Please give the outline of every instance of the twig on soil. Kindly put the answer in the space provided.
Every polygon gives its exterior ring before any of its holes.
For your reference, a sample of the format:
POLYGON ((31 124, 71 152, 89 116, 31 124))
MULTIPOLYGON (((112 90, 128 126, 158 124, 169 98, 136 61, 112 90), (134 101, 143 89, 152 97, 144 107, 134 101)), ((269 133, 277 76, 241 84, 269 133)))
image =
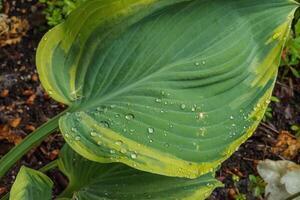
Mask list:
POLYGON ((276 85, 277 84, 283 87, 289 88, 289 86, 287 86, 287 85, 282 83, 278 81, 276 81, 276 85))
POLYGON ((262 122, 261 121, 261 125, 268 129, 277 134, 279 134, 279 131, 268 125, 262 122))

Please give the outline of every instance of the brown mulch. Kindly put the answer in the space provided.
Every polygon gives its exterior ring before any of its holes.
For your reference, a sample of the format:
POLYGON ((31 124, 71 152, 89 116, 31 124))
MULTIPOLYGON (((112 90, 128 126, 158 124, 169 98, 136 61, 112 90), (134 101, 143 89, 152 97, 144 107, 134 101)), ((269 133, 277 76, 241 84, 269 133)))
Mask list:
MULTIPOLYGON (((35 0, 6 0, 4 3, 4 12, 6 29, 2 27, 5 32, 0 32, 0 148, 0 155, 4 155, 16 144, 20 143, 24 137, 33 131, 42 124, 65 109, 65 106, 54 101, 45 93, 39 81, 35 65, 35 54, 38 43, 43 35, 47 30, 46 21, 41 13, 42 5, 35 0)), ((50 136, 38 147, 31 151, 18 162, 8 175, 0 180, 0 197, 9 190, 21 165, 25 165, 37 169, 56 158, 59 150, 63 143, 62 137, 57 133, 50 136)), ((0 31, 1 29, 1 21, 0 23, 0 31)))

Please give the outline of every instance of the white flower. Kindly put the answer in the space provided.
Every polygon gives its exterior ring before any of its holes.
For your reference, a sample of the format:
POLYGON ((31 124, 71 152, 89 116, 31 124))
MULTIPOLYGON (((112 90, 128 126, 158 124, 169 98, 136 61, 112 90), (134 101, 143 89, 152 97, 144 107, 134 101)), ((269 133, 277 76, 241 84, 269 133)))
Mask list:
MULTIPOLYGON (((265 193, 269 200, 284 200, 294 194, 300 192, 300 166, 290 161, 276 161, 266 160, 260 162, 257 167, 259 175, 267 182, 266 190, 265 188, 265 193)), ((300 200, 300 197, 298 197, 293 200, 300 200)))

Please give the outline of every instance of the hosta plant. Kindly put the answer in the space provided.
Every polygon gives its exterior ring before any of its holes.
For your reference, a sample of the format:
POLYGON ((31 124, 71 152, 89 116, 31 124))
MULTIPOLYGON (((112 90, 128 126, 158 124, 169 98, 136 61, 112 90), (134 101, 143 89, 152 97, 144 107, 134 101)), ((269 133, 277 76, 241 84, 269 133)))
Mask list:
MULTIPOLYGON (((212 179, 215 170, 226 159, 252 134, 263 116, 269 102, 276 77, 282 49, 289 31, 297 3, 291 0, 88 0, 73 11, 65 22, 55 27, 46 34, 40 43, 37 54, 37 65, 42 84, 52 98, 67 105, 68 109, 42 126, 0 160, 0 177, 4 174, 21 156, 55 130, 59 128, 66 142, 75 152, 68 147, 64 148, 59 159, 48 168, 57 166, 69 179, 69 186, 58 198, 63 199, 205 199, 214 188, 220 185, 217 181, 212 179)), ((23 167, 20 172, 12 189, 11 199, 39 199, 42 192, 50 199, 53 182, 42 173, 23 167)))

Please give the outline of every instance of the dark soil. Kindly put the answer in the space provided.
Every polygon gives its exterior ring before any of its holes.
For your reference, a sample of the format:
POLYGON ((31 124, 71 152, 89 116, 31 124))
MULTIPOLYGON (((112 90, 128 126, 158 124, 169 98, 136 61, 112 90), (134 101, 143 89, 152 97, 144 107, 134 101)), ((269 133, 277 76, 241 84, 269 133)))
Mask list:
MULTIPOLYGON (((4 0, 4 13, 10 16, 16 16, 29 22, 30 28, 26 35, 19 44, 0 47, 0 135, 7 131, 6 138, 0 138, 0 155, 4 155, 17 143, 36 128, 52 117, 64 110, 65 106, 54 101, 45 93, 38 79, 35 63, 35 54, 38 43, 43 35, 49 29, 42 14, 43 6, 35 0, 4 0)), ((253 136, 235 152, 231 158, 224 162, 217 174, 217 178, 225 184, 225 188, 219 188, 214 191, 209 200, 225 200, 234 199, 238 193, 246 194, 248 200, 263 199, 262 197, 254 197, 253 193, 250 188, 249 175, 257 175, 256 167, 259 160, 268 159, 276 160, 285 158, 273 152, 272 149, 276 142, 279 134, 282 130, 290 131, 290 126, 294 124, 300 124, 300 103, 300 86, 300 80, 290 76, 282 77, 284 68, 281 68, 274 93, 281 101, 271 105, 273 117, 262 123, 253 136), (239 181, 233 181, 232 176, 239 177, 239 181)), ((38 147, 31 151, 19 161, 6 177, 0 180, 0 197, 4 195, 10 188, 21 165, 25 165, 35 169, 38 169, 56 158, 59 150, 63 144, 63 140, 59 133, 55 133, 50 136, 38 147)), ((49 175, 52 177, 56 185, 54 193, 56 194, 64 188, 66 184, 66 180, 58 171, 52 171, 49 175)), ((292 160, 300 164, 300 154, 298 153, 292 160)))
MULTIPOLYGON (((38 4, 36 0, 6 0, 4 3, 4 13, 10 16, 16 16, 29 22, 30 26, 26 36, 22 38, 21 42, 15 45, 0 47, 0 136, 4 131, 8 132, 8 137, 14 139, 13 136, 18 139, 19 137, 23 138, 46 121, 64 110, 65 106, 54 101, 45 93, 38 79, 35 63, 35 55, 37 46, 41 38, 48 28, 45 19, 41 13, 42 5, 38 4)), ((19 161, 6 177, 0 180, 0 196, 9 190, 21 165, 25 165, 37 169, 55 159, 59 149, 63 143, 62 137, 57 133, 47 138, 40 146, 30 152, 19 161)), ((3 155, 11 149, 14 141, 9 142, 4 139, 0 141, 0 155, 3 155)))

